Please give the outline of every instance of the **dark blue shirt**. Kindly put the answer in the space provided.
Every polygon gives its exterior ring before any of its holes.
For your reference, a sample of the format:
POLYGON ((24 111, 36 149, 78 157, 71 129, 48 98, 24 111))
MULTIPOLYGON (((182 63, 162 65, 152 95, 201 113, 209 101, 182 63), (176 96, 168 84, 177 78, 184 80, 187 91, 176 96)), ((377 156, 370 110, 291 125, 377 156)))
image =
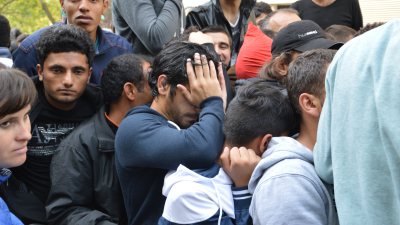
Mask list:
POLYGON ((168 170, 176 169, 181 163, 190 169, 207 168, 213 164, 219 155, 223 145, 223 134, 222 127, 224 116, 222 99, 218 97, 210 97, 201 104, 202 109, 199 117, 199 121, 186 129, 179 130, 160 114, 147 106, 143 106, 137 107, 131 110, 121 124, 117 132, 115 142, 116 147, 115 149, 116 167, 121 186, 128 217, 129 224, 156 224, 162 214, 165 198, 162 194, 162 189, 164 178, 168 170))

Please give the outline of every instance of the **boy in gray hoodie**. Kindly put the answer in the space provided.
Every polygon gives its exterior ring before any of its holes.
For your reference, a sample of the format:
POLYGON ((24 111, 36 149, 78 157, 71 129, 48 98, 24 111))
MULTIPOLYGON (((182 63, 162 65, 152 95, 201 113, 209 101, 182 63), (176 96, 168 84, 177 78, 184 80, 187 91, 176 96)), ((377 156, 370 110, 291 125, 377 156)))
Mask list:
POLYGON ((198 225, 203 224, 239 225, 252 224, 248 209, 252 196, 248 193, 247 185, 255 165, 247 161, 259 162, 260 152, 264 150, 272 136, 288 135, 294 123, 294 113, 289 101, 286 90, 272 85, 267 80, 257 80, 242 87, 229 105, 224 122, 225 148, 219 162, 224 169, 224 172, 217 163, 213 167, 203 170, 192 170, 180 165, 177 170, 168 174, 164 181, 163 194, 167 197, 164 208, 163 216, 157 225, 194 224, 198 225), (247 175, 248 169, 252 170, 247 175))
POLYGON ((261 224, 265 225, 272 224, 276 225, 283 224, 322 224, 331 225, 338 224, 337 215, 332 196, 331 188, 327 188, 319 178, 314 168, 312 151, 315 142, 319 116, 321 111, 325 96, 324 81, 327 68, 334 57, 335 51, 318 49, 303 53, 290 65, 289 69, 287 86, 289 98, 299 117, 299 124, 300 132, 296 138, 286 137, 271 137, 267 148, 262 154, 262 158, 253 173, 249 183, 249 191, 254 194, 250 207, 250 214, 255 225, 261 224))

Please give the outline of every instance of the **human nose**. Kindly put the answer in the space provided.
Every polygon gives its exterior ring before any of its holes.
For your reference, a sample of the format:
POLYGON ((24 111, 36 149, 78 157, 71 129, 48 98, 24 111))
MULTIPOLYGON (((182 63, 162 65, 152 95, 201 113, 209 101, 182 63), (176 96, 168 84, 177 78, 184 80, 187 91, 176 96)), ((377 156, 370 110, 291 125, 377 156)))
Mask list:
POLYGON ((30 140, 32 136, 31 131, 31 126, 29 116, 26 120, 21 122, 20 124, 18 133, 17 138, 18 141, 28 141, 30 140))
POLYGON ((71 87, 73 84, 73 76, 71 72, 67 72, 65 76, 64 75, 63 84, 65 87, 71 87))
POLYGON ((219 44, 215 44, 214 47, 216 52, 220 57, 221 55, 221 50, 218 45, 219 44))
POLYGON ((89 10, 88 1, 89 0, 83 0, 80 2, 79 9, 81 11, 87 11, 89 10))

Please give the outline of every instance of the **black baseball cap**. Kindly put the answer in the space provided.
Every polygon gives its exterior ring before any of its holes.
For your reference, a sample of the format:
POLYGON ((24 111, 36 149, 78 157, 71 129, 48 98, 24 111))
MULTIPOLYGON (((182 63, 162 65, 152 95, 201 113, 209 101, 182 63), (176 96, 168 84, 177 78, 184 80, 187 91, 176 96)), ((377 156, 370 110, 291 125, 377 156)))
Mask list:
POLYGON ((300 52, 304 52, 309 50, 318 49, 338 49, 344 44, 325 38, 324 32, 320 26, 314 22, 309 20, 303 20, 299 21, 293 22, 288 25, 280 30, 276 35, 273 40, 272 47, 272 55, 277 55, 288 51, 295 50, 300 52))

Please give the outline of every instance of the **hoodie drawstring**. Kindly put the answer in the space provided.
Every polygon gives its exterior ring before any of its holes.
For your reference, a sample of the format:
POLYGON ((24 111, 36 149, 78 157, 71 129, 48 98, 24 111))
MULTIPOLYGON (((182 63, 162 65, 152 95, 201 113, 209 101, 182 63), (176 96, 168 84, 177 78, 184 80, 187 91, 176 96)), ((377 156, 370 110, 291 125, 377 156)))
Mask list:
POLYGON ((223 212, 222 214, 222 207, 221 202, 220 195, 216 186, 216 185, 212 179, 211 181, 212 183, 217 195, 219 209, 219 213, 218 224, 219 225, 221 224, 222 216, 223 212))

